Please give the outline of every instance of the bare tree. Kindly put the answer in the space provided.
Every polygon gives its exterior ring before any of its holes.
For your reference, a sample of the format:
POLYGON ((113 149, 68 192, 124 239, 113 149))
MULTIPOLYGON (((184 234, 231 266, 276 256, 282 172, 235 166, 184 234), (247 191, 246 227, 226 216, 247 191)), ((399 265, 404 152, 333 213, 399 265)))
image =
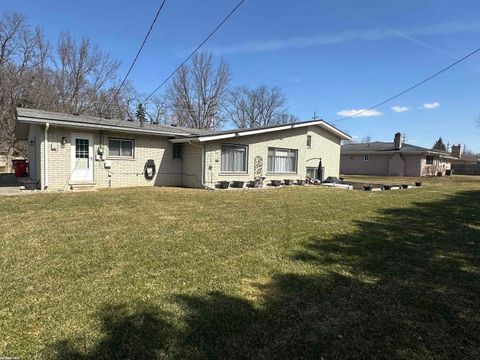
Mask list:
POLYGON ((63 111, 69 113, 90 113, 99 111, 104 114, 112 116, 111 102, 116 84, 116 73, 120 63, 111 59, 108 53, 102 52, 98 46, 92 46, 87 38, 83 38, 79 43, 75 42, 68 33, 61 34, 57 48, 57 56, 54 62, 56 70, 55 72, 54 87, 56 91, 56 107, 59 111, 63 111))
POLYGON ((371 136, 369 135, 367 135, 363 137, 362 138, 360 142, 363 143, 367 143, 371 142, 371 136))
POLYGON ((290 124, 298 122, 300 119, 296 116, 285 112, 278 115, 275 120, 275 123, 282 124, 290 124))
POLYGON ((261 86, 255 89, 250 89, 246 87, 238 87, 229 92, 228 112, 229 118, 238 128, 254 128, 279 123, 291 122, 295 119, 286 114, 284 106, 286 101, 284 96, 279 88, 275 87, 270 88, 266 86, 261 86))
POLYGON ((156 124, 164 124, 166 125, 169 121, 170 117, 168 105, 168 100, 163 96, 154 96, 145 104, 148 109, 147 114, 151 123, 156 124))
POLYGON ((17 14, 7 14, 0 17, 0 146, 6 149, 7 161, 7 172, 10 168, 10 160, 15 142, 14 127, 15 107, 29 102, 30 90, 33 86, 39 86, 39 82, 43 81, 42 75, 46 75, 41 68, 46 64, 48 53, 48 46, 44 41, 41 31, 37 30, 32 31, 26 24, 24 16, 17 14))
POLYGON ((198 54, 193 57, 191 66, 182 66, 174 77, 171 85, 167 91, 167 95, 172 113, 178 125, 201 129, 214 129, 219 128, 222 121, 222 110, 225 104, 227 92, 227 88, 230 81, 230 71, 228 66, 223 59, 216 65, 213 63, 211 54, 198 54))

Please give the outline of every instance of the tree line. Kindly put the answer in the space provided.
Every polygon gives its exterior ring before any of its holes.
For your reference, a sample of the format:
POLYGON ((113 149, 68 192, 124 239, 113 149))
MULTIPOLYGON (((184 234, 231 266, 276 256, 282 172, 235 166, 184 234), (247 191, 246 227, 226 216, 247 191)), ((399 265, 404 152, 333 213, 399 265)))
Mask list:
POLYGON ((226 60, 214 61, 212 54, 200 53, 193 57, 191 63, 180 68, 173 78, 163 95, 153 96, 145 102, 146 95, 140 92, 128 81, 120 88, 119 61, 112 59, 108 52, 95 45, 87 38, 77 41, 67 32, 60 34, 57 43, 53 45, 47 42, 41 29, 31 27, 22 14, 2 14, 0 18, 0 145, 7 149, 12 149, 15 141, 14 130, 15 107, 25 107, 76 114, 81 114, 136 121, 140 115, 142 120, 153 123, 175 123, 180 126, 202 129, 220 129, 227 121, 239 128, 252 128, 274 124, 295 122, 297 118, 287 113, 285 96, 279 88, 263 86, 251 89, 245 86, 231 88, 232 75, 226 60))

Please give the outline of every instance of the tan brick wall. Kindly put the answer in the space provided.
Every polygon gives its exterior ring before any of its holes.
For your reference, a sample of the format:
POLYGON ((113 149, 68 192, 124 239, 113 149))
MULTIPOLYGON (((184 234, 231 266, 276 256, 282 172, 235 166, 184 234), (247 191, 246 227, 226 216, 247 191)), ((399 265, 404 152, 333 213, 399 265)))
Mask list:
POLYGON ((263 159, 263 176, 266 176, 266 183, 272 180, 297 179, 305 179, 307 166, 317 167, 319 162, 319 158, 322 158, 322 164, 325 168, 326 176, 339 176, 340 139, 321 129, 316 127, 300 128, 242 137, 238 138, 227 139, 220 141, 210 142, 205 145, 205 159, 206 185, 213 186, 222 180, 231 181, 238 180, 243 182, 255 179, 254 168, 254 158, 260 155, 263 159), (229 143, 248 145, 248 172, 245 174, 221 174, 221 145, 229 143), (298 164, 296 173, 276 174, 269 174, 267 170, 268 168, 268 148, 270 147, 293 149, 298 150, 298 164), (307 134, 312 135, 312 148, 307 150, 307 134))
POLYGON ((199 145, 195 145, 183 144, 183 150, 182 185, 186 187, 198 188, 202 187, 202 156, 203 148, 199 145))
MULTIPOLYGON (((138 135, 100 131, 88 131, 51 126, 48 133, 49 143, 49 190, 69 189, 71 170, 71 145, 72 133, 94 134, 94 159, 100 146, 104 146, 105 158, 111 161, 112 165, 111 169, 106 169, 104 161, 94 161, 93 175, 96 188, 135 186, 182 186, 182 160, 173 160, 172 155, 172 145, 166 137, 138 135), (134 140, 134 159, 108 158, 108 138, 121 138, 134 140), (154 159, 156 166, 156 177, 151 181, 147 181, 143 175, 144 165, 148 159, 154 159), (66 136, 66 143, 64 147, 60 146, 62 136, 66 136)), ((45 158, 42 154, 42 164, 45 158)))

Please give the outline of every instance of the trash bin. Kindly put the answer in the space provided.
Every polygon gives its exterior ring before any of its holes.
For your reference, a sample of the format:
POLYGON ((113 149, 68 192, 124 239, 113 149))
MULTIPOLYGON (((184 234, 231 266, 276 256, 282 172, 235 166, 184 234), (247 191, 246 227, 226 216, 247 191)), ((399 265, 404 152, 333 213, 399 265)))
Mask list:
POLYGON ((446 176, 451 176, 453 172, 453 170, 449 169, 447 169, 445 173, 446 176))
POLYGON ((28 161, 26 160, 15 159, 17 160, 12 160, 12 163, 15 170, 15 176, 18 177, 26 177, 28 174, 28 161))

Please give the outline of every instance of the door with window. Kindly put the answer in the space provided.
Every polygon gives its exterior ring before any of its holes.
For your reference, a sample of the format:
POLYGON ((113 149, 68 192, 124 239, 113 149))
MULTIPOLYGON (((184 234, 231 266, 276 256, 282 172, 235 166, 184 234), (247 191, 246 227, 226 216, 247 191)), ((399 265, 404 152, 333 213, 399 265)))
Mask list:
POLYGON ((93 181, 93 135, 87 134, 72 134, 71 153, 71 181, 82 182, 89 182, 93 181))

